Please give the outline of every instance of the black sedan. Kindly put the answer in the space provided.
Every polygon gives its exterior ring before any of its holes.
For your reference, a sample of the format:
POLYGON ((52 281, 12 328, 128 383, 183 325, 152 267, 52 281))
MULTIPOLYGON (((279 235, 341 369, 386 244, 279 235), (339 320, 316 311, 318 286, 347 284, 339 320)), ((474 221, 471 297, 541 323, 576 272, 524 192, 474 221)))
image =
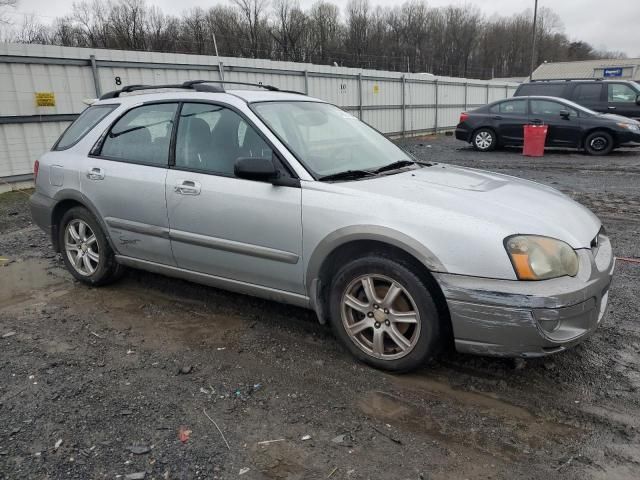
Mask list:
POLYGON ((545 146, 583 149, 588 153, 594 155, 606 155, 619 146, 636 143, 640 143, 640 122, 621 116, 597 113, 570 101, 554 97, 531 96, 514 98, 498 101, 469 112, 462 113, 456 129, 456 138, 472 144, 478 151, 490 151, 500 146, 519 146, 523 144, 524 136, 524 125, 548 125, 548 130, 545 146))

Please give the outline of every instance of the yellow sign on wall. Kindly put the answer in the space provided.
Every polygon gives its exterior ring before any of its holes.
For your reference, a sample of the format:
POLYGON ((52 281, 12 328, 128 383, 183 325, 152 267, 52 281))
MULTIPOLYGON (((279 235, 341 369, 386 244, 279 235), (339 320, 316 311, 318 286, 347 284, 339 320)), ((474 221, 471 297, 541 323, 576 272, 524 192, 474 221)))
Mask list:
POLYGON ((35 92, 36 106, 41 107, 55 107, 55 94, 52 92, 35 92))
POLYGON ((374 94, 378 94, 379 92, 379 86, 378 84, 374 84, 373 87, 373 92, 374 94))

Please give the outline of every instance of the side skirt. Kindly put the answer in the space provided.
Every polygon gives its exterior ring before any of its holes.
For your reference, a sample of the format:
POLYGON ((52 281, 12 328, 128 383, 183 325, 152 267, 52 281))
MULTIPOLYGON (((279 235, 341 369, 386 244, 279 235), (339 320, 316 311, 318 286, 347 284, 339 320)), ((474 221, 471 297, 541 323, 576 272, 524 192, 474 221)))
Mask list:
POLYGON ((239 293, 262 298, 269 300, 293 305, 310 309, 312 308, 309 297, 302 295, 239 281, 184 269, 148 261, 120 255, 115 255, 117 262, 125 266, 182 279, 189 281, 239 293))

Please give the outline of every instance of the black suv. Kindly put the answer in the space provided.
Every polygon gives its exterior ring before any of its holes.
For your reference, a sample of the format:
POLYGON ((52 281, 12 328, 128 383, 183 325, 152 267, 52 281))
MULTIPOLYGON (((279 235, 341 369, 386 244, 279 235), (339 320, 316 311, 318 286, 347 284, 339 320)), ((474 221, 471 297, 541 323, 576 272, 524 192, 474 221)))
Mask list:
POLYGON ((535 80, 530 83, 521 84, 513 96, 547 96, 565 98, 597 112, 606 113, 612 113, 636 119, 640 118, 640 84, 633 81, 624 81, 620 80, 608 81, 594 79, 590 80, 535 80))

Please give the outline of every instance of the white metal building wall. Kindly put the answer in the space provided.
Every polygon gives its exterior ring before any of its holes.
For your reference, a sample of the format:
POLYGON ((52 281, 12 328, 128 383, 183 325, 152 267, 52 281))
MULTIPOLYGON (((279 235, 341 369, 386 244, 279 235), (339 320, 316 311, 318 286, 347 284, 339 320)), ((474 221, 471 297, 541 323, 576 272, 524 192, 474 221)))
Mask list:
POLYGON ((253 59, 221 57, 219 63, 217 57, 163 53, 91 49, 37 45, 9 44, 0 44, 0 178, 18 180, 30 175, 33 162, 41 153, 49 149, 63 130, 85 107, 83 100, 131 84, 164 84, 196 79, 220 80, 220 64, 226 80, 272 84, 282 89, 297 90, 333 103, 351 112, 384 133, 394 136, 430 133, 455 127, 460 112, 512 95, 517 87, 516 83, 501 83, 417 74, 401 73, 253 59), (35 99, 36 92, 49 92, 55 94, 55 106, 37 107, 35 99))

